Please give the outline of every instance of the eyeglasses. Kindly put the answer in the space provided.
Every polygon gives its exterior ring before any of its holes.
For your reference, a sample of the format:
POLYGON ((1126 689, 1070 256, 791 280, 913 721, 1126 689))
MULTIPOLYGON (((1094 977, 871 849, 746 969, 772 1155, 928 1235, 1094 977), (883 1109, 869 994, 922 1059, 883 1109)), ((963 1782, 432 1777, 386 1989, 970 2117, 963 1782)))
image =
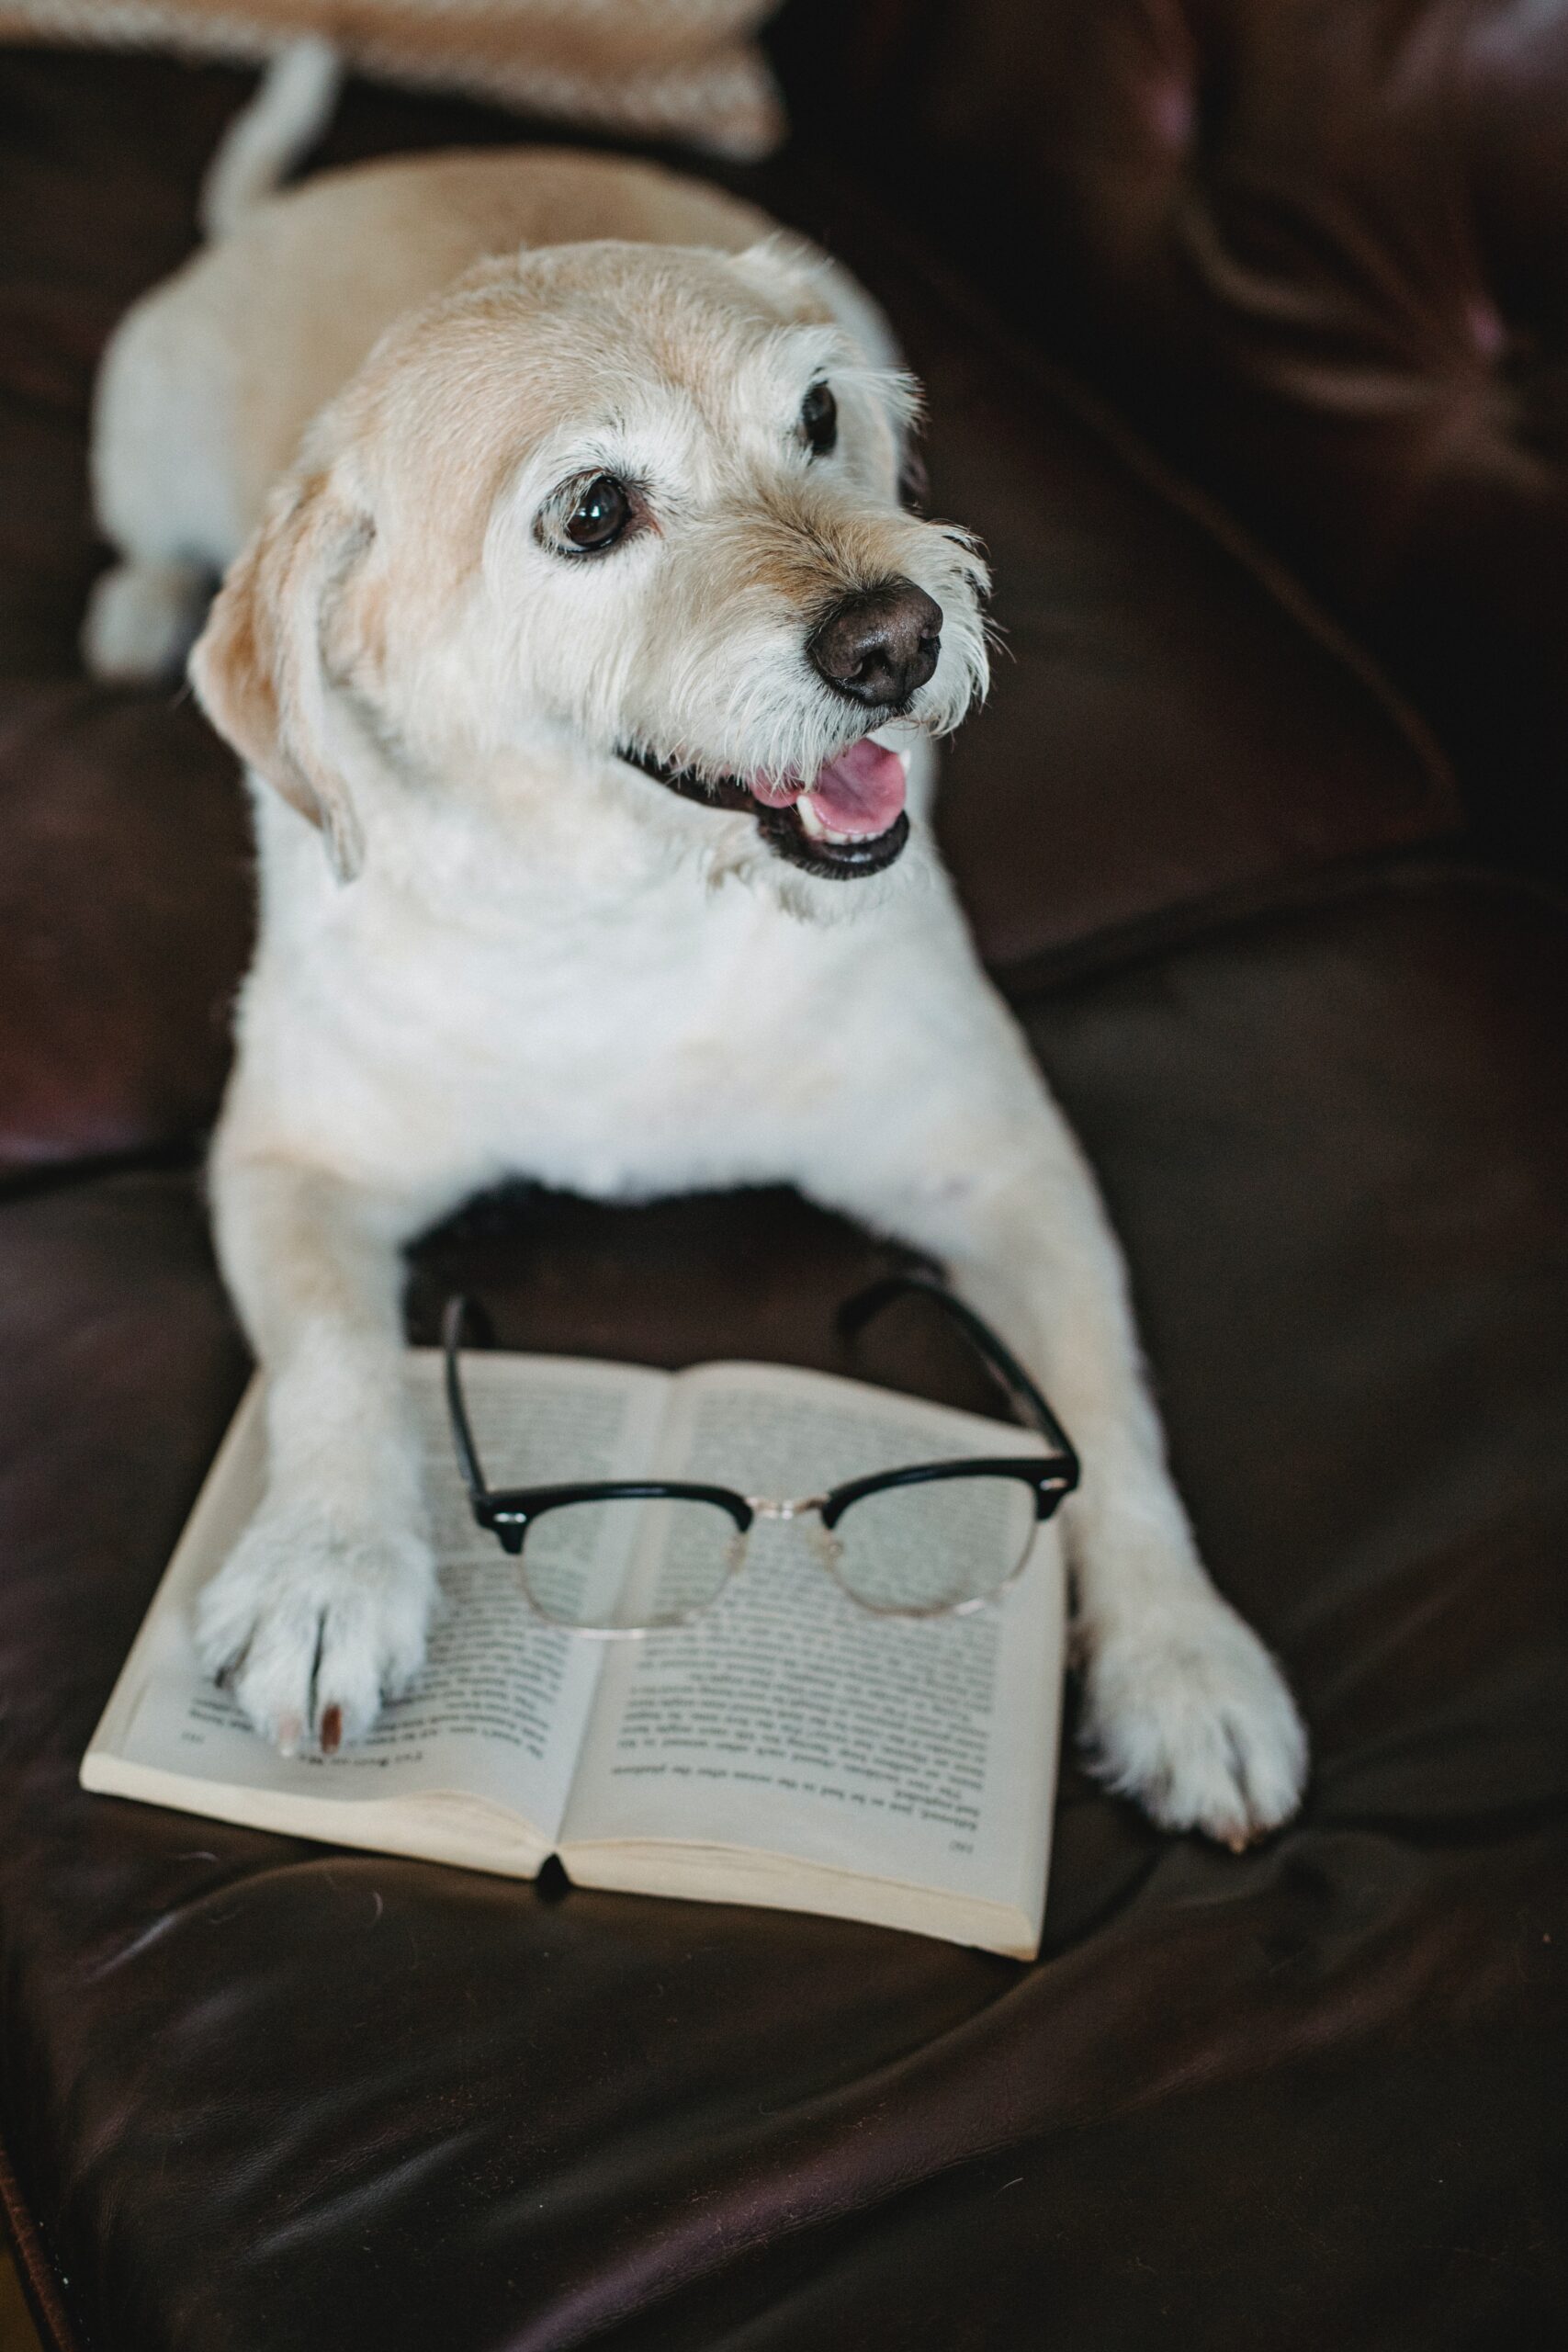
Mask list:
POLYGON ((847 1301, 837 1317, 840 1330, 852 1339, 897 1296, 919 1295, 939 1305, 976 1352, 1023 1424, 1045 1442, 1044 1454, 963 1457, 914 1464, 852 1479, 820 1494, 775 1501, 713 1484, 649 1478, 491 1489, 485 1476, 464 1397, 459 1359, 471 1303, 461 1295, 449 1299, 443 1317, 446 1391, 456 1453, 475 1520, 519 1561, 525 1597, 542 1619, 602 1637, 634 1636, 688 1623, 714 1604, 743 1565, 749 1539, 760 1522, 802 1521, 815 1555, 850 1600, 874 1614, 910 1618, 964 1613, 988 1603, 1023 1570, 1037 1529, 1079 1483, 1078 1457, 1042 1393, 990 1328, 941 1282, 917 1273, 887 1275, 847 1301))

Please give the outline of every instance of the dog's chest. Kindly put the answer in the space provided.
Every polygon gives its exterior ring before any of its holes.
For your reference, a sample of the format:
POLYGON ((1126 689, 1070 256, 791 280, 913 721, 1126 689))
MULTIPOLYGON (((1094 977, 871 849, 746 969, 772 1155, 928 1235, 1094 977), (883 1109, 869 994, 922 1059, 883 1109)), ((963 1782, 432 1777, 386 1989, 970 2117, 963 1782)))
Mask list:
POLYGON ((384 1136, 383 1150, 515 1170, 594 1193, 625 1193, 769 1177, 788 1164, 802 1124, 829 1110, 841 1081, 815 1010, 830 1001, 836 943, 743 892, 665 891, 592 917, 543 904, 518 907, 511 917, 365 904, 354 922, 313 940, 307 963, 287 975, 295 1035, 306 1035, 318 1110, 384 1136))

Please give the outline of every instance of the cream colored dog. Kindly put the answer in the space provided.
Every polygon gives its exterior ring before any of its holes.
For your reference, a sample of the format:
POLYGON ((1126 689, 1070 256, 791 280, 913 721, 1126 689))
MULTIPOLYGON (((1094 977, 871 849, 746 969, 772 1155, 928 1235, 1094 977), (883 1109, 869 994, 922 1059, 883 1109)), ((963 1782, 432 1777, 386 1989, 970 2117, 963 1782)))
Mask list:
POLYGON ((100 671, 145 674, 181 649, 209 575, 229 569, 190 664, 201 702, 252 772, 263 917, 211 1170, 222 1266, 269 1378, 270 1483, 262 1514, 203 1597, 198 1641, 259 1729, 287 1749, 355 1737, 419 1669, 435 1588, 400 1366, 401 1245, 478 1188, 514 1173, 614 1199, 781 1180, 940 1259, 1041 1377, 1084 1455, 1085 1484, 1069 1509, 1090 1735, 1103 1775, 1166 1823, 1239 1842, 1285 1819, 1300 1799, 1305 1743, 1280 1674, 1201 1567, 1143 1384, 1120 1258, 1083 1159, 975 954, 924 822, 928 749, 985 687, 981 563, 964 534, 902 511, 897 468, 912 397, 874 308, 840 271, 739 205, 644 167, 545 153, 408 162, 327 177, 265 203, 129 317, 107 360, 98 418, 99 510, 127 560, 99 588, 86 642, 100 671))

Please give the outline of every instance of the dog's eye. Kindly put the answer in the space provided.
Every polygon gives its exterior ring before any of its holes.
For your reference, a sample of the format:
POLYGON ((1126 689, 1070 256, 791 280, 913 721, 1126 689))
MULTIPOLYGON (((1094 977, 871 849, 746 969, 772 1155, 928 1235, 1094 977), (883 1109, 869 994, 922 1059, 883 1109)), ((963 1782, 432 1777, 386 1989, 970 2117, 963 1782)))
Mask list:
POLYGON ((626 485, 607 473, 594 477, 581 492, 563 521, 564 535, 573 548, 583 552, 599 552, 615 544, 625 532, 631 518, 631 504, 626 485))
POLYGON ((801 410, 800 427, 807 447, 814 457, 831 453, 837 439, 837 411, 835 398, 829 385, 818 382, 807 391, 801 410))

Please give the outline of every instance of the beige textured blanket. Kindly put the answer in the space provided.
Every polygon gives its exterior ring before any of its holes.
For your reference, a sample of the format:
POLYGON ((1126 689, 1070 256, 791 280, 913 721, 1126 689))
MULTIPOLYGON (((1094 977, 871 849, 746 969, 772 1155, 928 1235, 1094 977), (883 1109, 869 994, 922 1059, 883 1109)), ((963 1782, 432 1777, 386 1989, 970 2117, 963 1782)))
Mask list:
POLYGON ((775 0, 0 0, 0 38, 162 47, 223 59, 260 61, 305 33, 324 36, 355 66, 395 80, 457 90, 590 126, 694 144, 744 159, 768 152, 783 134, 782 114, 774 84, 752 37, 775 0))

